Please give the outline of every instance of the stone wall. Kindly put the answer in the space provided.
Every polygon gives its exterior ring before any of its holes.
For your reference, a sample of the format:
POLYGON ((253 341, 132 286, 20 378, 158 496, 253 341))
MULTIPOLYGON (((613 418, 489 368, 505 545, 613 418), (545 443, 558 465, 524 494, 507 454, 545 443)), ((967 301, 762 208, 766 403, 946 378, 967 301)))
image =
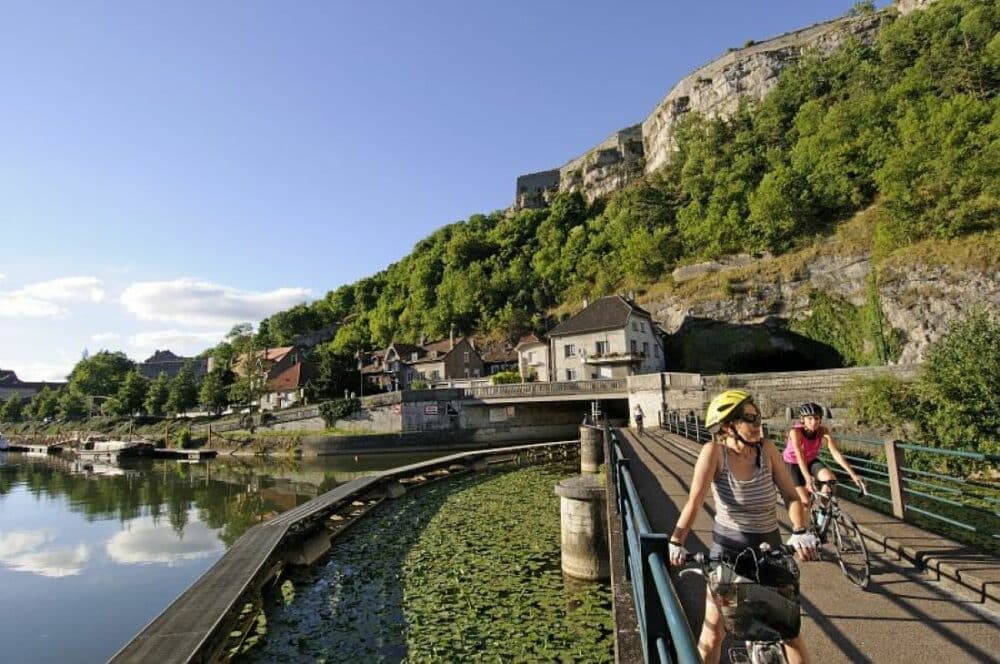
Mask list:
POLYGON ((720 376, 706 376, 694 373, 666 373, 655 376, 631 376, 627 382, 630 413, 637 402, 642 406, 649 426, 654 426, 658 421, 658 415, 665 410, 693 411, 702 418, 709 402, 717 393, 727 389, 743 389, 752 393, 765 418, 784 418, 786 408, 793 407, 806 401, 815 401, 827 406, 839 406, 838 393, 854 378, 889 374, 908 380, 915 375, 917 367, 913 365, 895 365, 883 367, 863 367, 803 372, 782 372, 720 376))
POLYGON ((518 209, 546 207, 551 194, 559 189, 560 175, 560 169, 553 169, 524 175, 517 177, 514 208, 518 209))

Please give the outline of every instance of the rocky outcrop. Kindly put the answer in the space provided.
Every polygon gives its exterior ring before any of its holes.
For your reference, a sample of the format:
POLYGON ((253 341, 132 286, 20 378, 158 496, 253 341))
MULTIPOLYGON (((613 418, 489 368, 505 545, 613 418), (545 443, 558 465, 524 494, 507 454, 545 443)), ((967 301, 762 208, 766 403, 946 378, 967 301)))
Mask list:
POLYGON ((667 163, 676 147, 674 132, 680 118, 693 111, 709 117, 728 117, 736 110, 742 97, 761 99, 774 88, 782 70, 794 63, 806 52, 829 53, 852 37, 866 43, 872 41, 883 22, 896 14, 905 14, 925 7, 935 0, 897 0, 896 5, 889 9, 828 21, 730 51, 682 79, 640 124, 619 131, 581 156, 556 169, 519 177, 514 208, 544 206, 554 191, 580 191, 588 201, 613 193, 644 174, 649 174, 667 163))
POLYGON ((580 191, 590 203, 596 198, 606 196, 622 188, 642 175, 644 171, 642 126, 637 124, 616 133, 583 155, 560 167, 558 187, 560 191, 580 191))
POLYGON ((904 363, 917 362, 923 358, 928 346, 945 332, 950 322, 960 318, 973 307, 984 307, 991 311, 1000 312, 1000 274, 995 269, 987 271, 944 265, 914 265, 898 266, 890 265, 882 270, 880 284, 883 311, 888 324, 905 333, 905 343, 899 362, 904 363))
POLYGON ((819 24, 739 49, 734 49, 718 59, 700 68, 679 82, 657 106, 642 124, 646 174, 667 164, 675 148, 674 129, 681 118, 692 111, 708 117, 729 117, 737 108, 742 97, 761 99, 774 88, 782 71, 809 50, 827 54, 852 37, 870 43, 888 14, 880 12, 856 17, 850 17, 819 24))
MULTIPOLYGON (((757 356, 773 363, 775 354, 797 355, 786 368, 825 368, 838 365, 836 356, 810 340, 792 333, 793 322, 812 316, 814 304, 810 294, 818 291, 855 307, 865 306, 870 297, 871 256, 867 252, 837 251, 835 247, 826 247, 833 250, 820 255, 814 248, 793 256, 766 258, 747 264, 744 256, 676 269, 674 290, 639 301, 667 333, 683 340, 685 357, 672 358, 682 364, 683 370, 724 371, 740 364, 732 358, 757 356), (691 356, 703 352, 704 357, 691 356)), ((878 301, 884 320, 885 330, 900 340, 901 348, 896 364, 921 363, 930 344, 946 333, 950 324, 976 306, 1000 312, 1000 272, 995 264, 978 267, 941 262, 925 263, 920 255, 912 252, 878 267, 878 301)))

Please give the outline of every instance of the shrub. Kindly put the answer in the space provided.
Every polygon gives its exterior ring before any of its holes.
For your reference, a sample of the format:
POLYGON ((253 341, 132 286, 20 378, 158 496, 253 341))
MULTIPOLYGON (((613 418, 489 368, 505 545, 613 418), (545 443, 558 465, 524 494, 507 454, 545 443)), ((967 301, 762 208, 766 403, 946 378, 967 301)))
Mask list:
POLYGON ((319 407, 320 413, 327 427, 334 427, 337 420, 343 419, 356 412, 361 409, 361 403, 359 399, 342 399, 322 403, 319 407))
POLYGON ((491 378, 492 385, 507 384, 514 384, 522 382, 519 372, 511 370, 496 373, 491 378))
POLYGON ((193 445, 190 429, 184 427, 177 435, 175 439, 175 447, 179 449, 190 449, 193 445))

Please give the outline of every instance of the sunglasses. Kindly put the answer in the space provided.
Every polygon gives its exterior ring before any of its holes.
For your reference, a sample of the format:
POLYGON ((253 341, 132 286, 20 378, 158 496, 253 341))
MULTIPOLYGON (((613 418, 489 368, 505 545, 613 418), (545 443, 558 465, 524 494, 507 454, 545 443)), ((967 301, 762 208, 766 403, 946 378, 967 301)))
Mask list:
POLYGON ((762 419, 760 413, 748 414, 744 413, 739 415, 738 415, 736 419, 749 424, 758 425, 761 423, 762 419))

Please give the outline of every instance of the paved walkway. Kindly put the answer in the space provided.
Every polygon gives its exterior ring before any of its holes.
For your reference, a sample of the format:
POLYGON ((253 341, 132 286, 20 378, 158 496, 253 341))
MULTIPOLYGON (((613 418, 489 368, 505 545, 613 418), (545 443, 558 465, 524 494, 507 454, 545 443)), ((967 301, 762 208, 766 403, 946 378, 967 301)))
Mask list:
MULTIPOLYGON (((847 581, 832 558, 801 565, 803 629, 814 663, 918 662, 953 663, 1000 662, 1000 613, 992 602, 980 603, 958 595, 885 547, 869 541, 872 558, 872 580, 868 591, 862 591, 847 581)), ((629 466, 654 531, 670 533, 686 498, 698 447, 692 442, 661 430, 650 429, 639 439, 632 430, 622 430, 624 453, 635 460, 629 466)), ((974 574, 988 592, 996 596, 1000 579, 1000 561, 970 552, 962 547, 881 514, 847 502, 846 508, 870 534, 882 533, 918 552, 932 552, 951 561, 943 564, 964 564, 959 573, 974 574)), ((704 583, 692 574, 681 579, 672 576, 696 638, 699 632, 704 610, 704 583)), ((711 538, 713 503, 709 496, 687 543, 691 551, 707 551, 711 538)), ((787 513, 779 506, 779 518, 783 532, 788 533, 787 513)))

